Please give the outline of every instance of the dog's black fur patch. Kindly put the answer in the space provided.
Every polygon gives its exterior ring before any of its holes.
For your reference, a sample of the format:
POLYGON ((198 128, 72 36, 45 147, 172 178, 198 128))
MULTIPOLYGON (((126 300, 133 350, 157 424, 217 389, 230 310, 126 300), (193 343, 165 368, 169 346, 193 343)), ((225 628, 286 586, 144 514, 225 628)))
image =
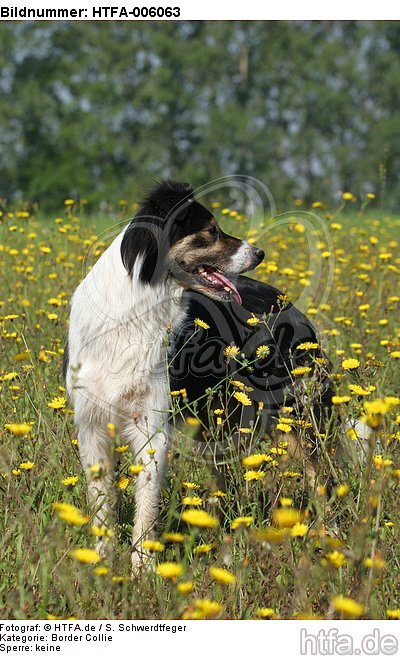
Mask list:
MULTIPOLYGON (((200 398, 198 409, 202 420, 207 424, 206 389, 220 386, 228 375, 254 389, 248 394, 253 402, 252 406, 237 407, 237 401, 231 402, 232 422, 242 417, 242 425, 249 425, 249 421, 255 421, 259 402, 263 403, 264 424, 270 426, 272 418, 277 417, 282 406, 293 406, 295 416, 301 414, 303 404, 289 372, 296 367, 307 365, 314 369, 316 357, 324 357, 321 349, 310 351, 296 349, 301 342, 318 342, 313 325, 300 311, 289 302, 281 302, 282 293, 274 287, 240 275, 235 282, 244 304, 218 302, 198 292, 188 291, 185 295, 188 305, 188 316, 176 336, 170 360, 170 377, 173 390, 186 389, 188 401, 192 402, 200 398), (243 369, 233 358, 228 361, 224 355, 225 346, 236 345, 252 365, 243 369), (265 343, 271 350, 266 359, 257 359, 255 354, 257 347, 265 343), (194 331, 194 318, 200 318, 210 326, 209 330, 194 331), (250 327, 246 320, 254 315, 261 320, 256 327, 250 327)), ((329 373, 320 375, 318 395, 312 402, 315 418, 322 425, 331 408, 332 389, 329 373)), ((216 397, 216 406, 221 405, 216 397)), ((328 361, 325 372, 330 368, 328 361)))

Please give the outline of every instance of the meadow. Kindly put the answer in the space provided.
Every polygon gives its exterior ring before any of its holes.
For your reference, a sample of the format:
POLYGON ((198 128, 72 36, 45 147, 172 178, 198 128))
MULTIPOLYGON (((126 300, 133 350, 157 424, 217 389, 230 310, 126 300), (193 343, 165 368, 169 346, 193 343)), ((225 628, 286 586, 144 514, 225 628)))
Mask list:
MULTIPOLYGON (((0 382, 1 400, 0 429, 0 612, 2 618, 181 618, 240 619, 343 618, 400 619, 400 505, 398 500, 400 480, 400 326, 399 322, 400 284, 399 217, 382 211, 373 196, 360 200, 347 193, 333 209, 318 201, 308 206, 299 199, 290 211, 276 217, 259 217, 250 221, 239 207, 224 207, 215 198, 214 211, 225 231, 261 244, 267 255, 253 275, 280 288, 314 322, 333 367, 336 413, 366 422, 372 430, 371 449, 365 464, 351 458, 339 461, 327 435, 321 435, 317 486, 309 494, 308 507, 299 509, 298 500, 305 484, 304 462, 289 458, 284 440, 288 417, 283 417, 279 438, 261 435, 251 441, 252 451, 238 452, 229 465, 227 491, 218 490, 205 462, 190 455, 190 441, 197 418, 177 427, 161 507, 159 539, 145 545, 156 561, 155 567, 131 577, 129 535, 135 475, 140 467, 110 425, 110 446, 121 458, 114 488, 120 499, 120 522, 108 536, 114 543, 113 555, 102 559, 94 549, 96 535, 86 498, 86 483, 79 459, 76 434, 61 371, 68 318, 68 300, 90 262, 104 251, 115 224, 126 220, 136 209, 123 201, 97 220, 74 200, 61 201, 58 215, 44 217, 29 205, 1 210, 0 382), (327 470, 334 480, 331 488, 324 485, 327 470)), ((184 393, 170 403, 185 405, 184 393)), ((356 437, 350 429, 344 438, 352 442, 356 437)))

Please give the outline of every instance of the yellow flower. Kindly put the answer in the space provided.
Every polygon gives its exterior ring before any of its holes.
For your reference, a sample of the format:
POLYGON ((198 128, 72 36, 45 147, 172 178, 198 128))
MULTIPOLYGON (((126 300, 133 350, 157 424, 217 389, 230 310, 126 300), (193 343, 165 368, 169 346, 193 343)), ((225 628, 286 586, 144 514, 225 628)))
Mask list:
POLYGON ((356 199, 354 195, 350 192, 346 192, 342 193, 342 199, 346 201, 355 201, 356 199))
POLYGON ((26 461, 28 462, 24 462, 19 465, 19 468, 24 470, 27 471, 31 470, 35 465, 36 464, 31 461, 26 461))
POLYGON ((319 349, 319 344, 315 342, 304 342, 300 344, 299 344, 296 348, 300 350, 314 350, 319 349))
POLYGON ((266 607, 262 607, 256 610, 256 615, 261 618, 263 619, 272 618, 276 618, 277 614, 275 610, 271 608, 266 607))
POLYGON ((234 519, 231 524, 231 529, 235 530, 243 526, 248 527, 254 522, 254 518, 251 516, 239 516, 234 519))
POLYGON ((236 583, 236 576, 227 570, 223 568, 217 567, 210 567, 209 570, 211 577, 215 579, 219 583, 223 585, 228 585, 236 583))
POLYGON ((307 534, 308 530, 308 526, 304 523, 296 522, 296 523, 291 529, 291 536, 294 537, 302 537, 307 534))
POLYGON ((339 498, 343 497, 347 495, 349 491, 349 486, 346 484, 340 484, 342 485, 338 485, 336 489, 336 493, 339 498))
POLYGON ((65 407, 66 403, 66 399, 63 397, 55 397, 47 404, 49 408, 56 409, 61 409, 65 407))
POLYGON ((146 540, 142 543, 143 550, 144 549, 150 552, 160 552, 164 551, 165 547, 162 543, 158 541, 146 540))
POLYGON ((213 528, 218 527, 219 523, 218 519, 209 515, 206 511, 193 509, 183 511, 182 516, 182 520, 193 526, 201 528, 213 528))
POLYGON ((248 481, 258 480, 265 477, 266 473, 265 472, 261 470, 256 471, 252 470, 254 471, 249 471, 244 474, 244 478, 247 482, 248 481))
POLYGON ((99 576, 103 576, 107 575, 109 571, 108 567, 104 566, 98 566, 93 570, 96 575, 99 576))
POLYGON ((183 574, 184 569, 182 565, 178 563, 174 562, 166 562, 160 563, 157 567, 157 571, 163 578, 170 579, 175 579, 183 574))
POLYGON ((199 418, 193 416, 189 416, 188 418, 187 416, 186 422, 187 426, 192 427, 196 427, 200 425, 201 423, 200 419, 197 419, 199 418))
POLYGON ((270 348, 266 345, 261 345, 257 347, 256 352, 256 357, 259 359, 263 359, 267 357, 270 353, 270 348))
POLYGON ((182 500, 182 504, 188 506, 201 506, 202 504, 202 500, 200 497, 196 496, 187 496, 182 500))
POLYGON ((70 552, 70 556, 79 562, 87 564, 93 564, 98 562, 101 560, 101 556, 94 549, 84 548, 78 548, 70 552))
POLYGON ((129 467, 129 471, 132 475, 136 476, 145 469, 143 464, 134 464, 129 467))
POLYGON ((346 559, 343 553, 339 552, 338 550, 334 550, 334 551, 327 553, 326 556, 327 559, 332 566, 338 569, 344 566, 346 562, 346 559))
POLYGON ((252 402, 246 393, 242 392, 234 392, 233 396, 238 402, 245 406, 249 406, 252 405, 252 402))
POLYGON ((225 348, 223 352, 225 357, 228 359, 233 357, 237 357, 240 353, 240 348, 234 345, 230 345, 225 348))
POLYGON ((394 359, 400 359, 400 350, 396 350, 398 351, 393 351, 390 353, 390 357, 394 359))
POLYGON ((58 514, 59 518, 66 522, 68 524, 76 526, 80 526, 84 525, 88 523, 90 518, 82 513, 80 510, 71 504, 66 503, 62 502, 53 502, 53 508, 58 514))
POLYGON ((113 537, 114 534, 112 530, 103 525, 102 526, 96 525, 98 524, 93 524, 91 527, 91 533, 97 537, 101 537, 102 538, 104 537, 108 539, 109 538, 113 537))
POLYGON ((364 565, 368 568, 379 570, 381 570, 385 569, 387 564, 385 560, 378 555, 376 554, 373 558, 367 557, 364 561, 364 565))
POLYGON ((214 545, 212 544, 201 544, 197 546, 193 549, 194 553, 196 553, 200 554, 207 553, 211 552, 214 548, 214 545))
POLYGON ((200 485, 192 482, 186 481, 182 483, 182 486, 190 490, 195 490, 200 489, 200 485))
POLYGON ((287 433, 292 431, 292 427, 291 424, 281 421, 277 423, 276 428, 282 432, 283 432, 287 433))
POLYGON ((195 604, 196 608, 201 612, 204 617, 207 617, 215 615, 222 611, 222 605, 217 602, 212 600, 204 599, 196 599, 195 604))
POLYGON ((350 598, 342 595, 339 595, 333 598, 332 603, 333 609, 337 612, 347 617, 355 619, 363 615, 364 610, 364 606, 350 598))
POLYGON ((163 535, 163 539, 165 542, 176 543, 176 544, 181 543, 185 540, 185 535, 181 533, 175 532, 168 532, 163 535))
POLYGON ((391 406, 390 401, 389 403, 384 399, 377 399, 370 401, 364 401, 364 409, 366 413, 363 419, 367 425, 373 428, 377 428, 381 424, 383 420, 383 416, 390 410, 391 406))
POLYGON ((120 490, 124 490, 128 487, 130 480, 126 476, 122 476, 118 479, 117 484, 117 485, 120 490))
POLYGON ((199 318, 194 319, 194 323, 197 327, 205 329, 209 329, 210 327, 206 322, 199 318))
POLYGON ((259 321, 260 320, 256 317, 254 316, 248 319, 247 320, 247 324, 254 327, 254 326, 258 325, 259 321))
POLYGON ((350 396, 332 396, 332 402, 334 405, 338 405, 349 402, 351 398, 350 396))
POLYGON ((275 509, 272 514, 272 517, 275 524, 282 528, 290 528, 294 527, 297 523, 301 522, 304 516, 304 512, 291 508, 281 508, 279 509, 275 509))
POLYGON ((193 582, 189 581, 185 581, 177 584, 177 590, 182 594, 187 594, 191 592, 192 592, 194 587, 193 582))
POLYGON ((400 618, 400 608, 398 609, 394 609, 390 610, 390 609, 386 611, 386 616, 387 614, 388 619, 392 619, 399 620, 400 618))
POLYGON ((360 366, 360 361, 354 358, 348 358, 343 360, 342 364, 342 368, 347 371, 348 370, 353 370, 360 366))
POLYGON ((242 460, 242 464, 244 467, 253 468, 258 468, 262 463, 266 461, 271 460, 271 457, 265 454, 253 454, 246 457, 242 460))
POLYGON ((9 381, 13 380, 18 376, 17 372, 9 372, 5 374, 2 376, 3 381, 9 381))
POLYGON ((376 387, 372 385, 367 386, 369 387, 363 388, 362 386, 354 384, 349 384, 348 387, 353 394, 360 396, 366 396, 370 394, 377 389, 376 388, 376 387))
POLYGON ((26 435, 28 433, 32 430, 32 425, 31 425, 27 423, 8 423, 10 424, 5 424, 4 427, 7 431, 11 432, 13 435, 20 436, 26 435))
POLYGON ((300 366, 291 370, 291 374, 295 376, 302 376, 307 374, 311 372, 311 370, 312 370, 310 366, 300 366))
POLYGON ((71 487, 75 486, 78 480, 79 480, 79 476, 71 476, 62 480, 62 484, 66 486, 67 487, 71 487))

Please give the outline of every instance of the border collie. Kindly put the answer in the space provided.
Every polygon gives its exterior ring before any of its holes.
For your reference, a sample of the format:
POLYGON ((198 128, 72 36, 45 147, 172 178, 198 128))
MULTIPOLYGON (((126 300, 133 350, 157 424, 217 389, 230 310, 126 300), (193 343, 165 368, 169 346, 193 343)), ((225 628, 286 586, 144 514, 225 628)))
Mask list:
MULTIPOLYGON (((304 406, 310 407, 316 432, 330 413, 332 392, 329 377, 329 367, 317 343, 315 332, 309 321, 275 288, 240 275, 258 266, 265 253, 255 246, 224 233, 212 213, 196 200, 191 185, 167 180, 158 185, 148 196, 131 222, 101 256, 78 287, 72 297, 68 341, 65 351, 64 371, 69 395, 74 408, 82 466, 87 475, 90 502, 96 510, 96 521, 106 525, 110 514, 109 500, 113 477, 108 424, 114 424, 124 444, 129 445, 136 462, 144 464, 135 485, 135 513, 132 560, 134 565, 143 562, 142 540, 151 535, 157 519, 161 483, 166 472, 171 431, 169 418, 170 390, 185 388, 189 402, 209 397, 208 388, 216 388, 234 372, 237 385, 245 385, 252 405, 241 405, 231 397, 232 410, 229 414, 233 430, 239 434, 240 426, 254 424, 262 409, 261 430, 268 430, 282 407, 291 405, 299 416, 304 406), (306 365, 315 372, 314 387, 307 392, 307 404, 300 380, 292 377, 293 368, 306 365), (228 345, 237 345, 242 356, 227 360, 224 351, 228 345), (193 331, 193 320, 198 317, 209 325, 209 329, 193 331), (254 355, 260 345, 267 346, 262 359, 254 355), (90 474, 92 465, 101 465, 100 476, 90 474), (307 342, 314 344, 313 351, 296 348, 307 342), (249 325, 248 318, 260 318, 257 326, 249 325), (167 343, 167 333, 173 342, 172 352, 167 343)), ((199 402, 199 411, 207 422, 207 404, 199 402)), ((298 444, 293 432, 292 451, 296 451, 298 444)))

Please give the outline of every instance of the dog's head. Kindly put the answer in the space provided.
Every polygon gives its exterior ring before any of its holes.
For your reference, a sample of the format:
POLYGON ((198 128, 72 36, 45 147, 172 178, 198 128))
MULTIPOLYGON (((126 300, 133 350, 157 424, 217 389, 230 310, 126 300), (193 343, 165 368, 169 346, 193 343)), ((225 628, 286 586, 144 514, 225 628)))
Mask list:
POLYGON ((149 195, 126 230, 121 245, 122 260, 129 274, 134 275, 143 283, 155 285, 171 276, 183 287, 197 290, 217 300, 226 301, 234 299, 240 304, 241 299, 233 280, 237 275, 253 269, 262 261, 264 254, 262 250, 246 242, 228 235, 221 230, 215 217, 202 205, 196 201, 192 187, 185 183, 166 181, 157 186, 149 195))

